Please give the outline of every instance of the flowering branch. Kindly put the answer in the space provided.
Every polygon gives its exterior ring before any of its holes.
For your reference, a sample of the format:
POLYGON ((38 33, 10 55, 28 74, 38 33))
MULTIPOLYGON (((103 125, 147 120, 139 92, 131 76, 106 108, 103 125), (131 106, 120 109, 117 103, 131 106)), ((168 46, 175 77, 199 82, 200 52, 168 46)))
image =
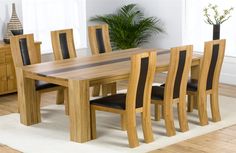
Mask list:
POLYGON ((205 23, 212 25, 215 25, 224 23, 226 21, 231 17, 230 13, 235 9, 232 7, 229 9, 227 9, 223 10, 223 14, 220 14, 218 10, 218 6, 216 5, 209 4, 205 9, 204 7, 203 13, 204 11, 205 21, 204 19, 205 23))

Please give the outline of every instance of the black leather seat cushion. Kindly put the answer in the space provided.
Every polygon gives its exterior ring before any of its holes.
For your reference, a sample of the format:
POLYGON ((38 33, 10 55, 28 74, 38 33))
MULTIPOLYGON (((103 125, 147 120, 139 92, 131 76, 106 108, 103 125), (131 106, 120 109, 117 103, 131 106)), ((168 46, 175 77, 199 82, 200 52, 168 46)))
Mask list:
POLYGON ((36 88, 36 90, 40 90, 54 87, 59 86, 55 84, 54 84, 41 81, 37 81, 35 82, 36 88))
POLYGON ((159 86, 153 86, 152 88, 152 92, 151 99, 156 100, 163 100, 164 98, 164 93, 165 87, 164 86, 166 85, 163 85, 159 86))
POLYGON ((108 96, 93 100, 90 101, 90 103, 94 105, 107 107, 112 108, 125 110, 126 104, 126 94, 116 94, 114 95, 108 96))
POLYGON ((190 91, 197 91, 198 87, 198 80, 192 79, 191 78, 188 82, 187 86, 187 90, 190 91))

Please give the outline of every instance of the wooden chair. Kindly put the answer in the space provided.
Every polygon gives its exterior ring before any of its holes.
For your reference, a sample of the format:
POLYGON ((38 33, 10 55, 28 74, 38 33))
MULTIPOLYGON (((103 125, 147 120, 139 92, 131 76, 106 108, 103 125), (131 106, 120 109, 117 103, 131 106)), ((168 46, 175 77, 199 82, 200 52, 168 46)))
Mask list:
POLYGON ((204 55, 201 62, 200 68, 200 72, 198 76, 198 79, 193 79, 189 80, 188 85, 188 111, 191 112, 193 111, 194 102, 196 106, 197 107, 200 121, 200 125, 207 125, 208 123, 207 108, 207 95, 210 95, 211 106, 212 118, 213 122, 216 122, 221 120, 218 101, 218 90, 219 78, 222 65, 225 51, 225 46, 226 40, 222 39, 223 40, 217 40, 206 42, 205 43, 204 55))
POLYGON ((155 120, 160 120, 161 116, 161 110, 165 123, 167 132, 167 136, 172 136, 176 134, 174 123, 173 114, 173 104, 177 104, 178 108, 178 114, 180 129, 183 133, 189 129, 187 120, 186 111, 186 95, 187 83, 191 65, 193 48, 192 45, 188 45, 190 46, 185 46, 173 48, 171 49, 170 62, 167 78, 165 84, 160 86, 153 86, 152 89, 152 104, 155 104, 155 120))
MULTIPOLYGON (((21 67, 27 65, 36 64, 41 62, 41 56, 40 52, 36 52, 36 50, 34 42, 34 38, 33 34, 29 34, 25 35, 20 35, 12 37, 11 36, 10 42, 12 54, 14 65, 17 69, 17 67, 21 67)), ((64 89, 65 88, 54 84, 48 83, 41 81, 35 81, 36 94, 37 98, 36 104, 39 106, 38 113, 40 113, 40 104, 41 94, 47 92, 55 91, 59 91, 64 89)), ((59 104, 63 103, 64 99, 64 97, 60 95, 60 92, 57 93, 57 98, 56 103, 59 104)))
POLYGON ((127 127, 127 131, 129 144, 130 147, 137 147, 139 144, 137 136, 136 125, 136 113, 141 112, 142 116, 142 123, 144 135, 145 142, 148 143, 153 141, 152 127, 151 126, 150 111, 151 89, 155 71, 156 65, 156 52, 146 52, 148 53, 143 53, 131 56, 131 71, 129 79, 128 89, 127 94, 117 94, 90 101, 91 105, 91 113, 92 139, 96 139, 96 117, 95 112, 96 110, 103 111, 120 114, 124 115, 125 122, 127 127))
MULTIPOLYGON (((51 38, 53 50, 55 60, 63 60, 73 58, 77 58, 76 51, 74 43, 73 33, 73 29, 64 29, 62 30, 51 31, 51 38)), ((69 106, 68 102, 68 90, 66 87, 64 91, 63 90, 59 91, 62 94, 60 95, 64 95, 66 104, 66 109, 66 113, 69 114, 69 107, 68 108, 67 106, 69 106)))
MULTIPOLYGON (((89 40, 91 51, 93 55, 97 55, 99 54, 111 52, 112 50, 110 42, 109 32, 109 28, 107 24, 102 25, 90 26, 88 28, 89 40)), ((115 83, 106 84, 102 85, 102 95, 105 96, 109 93, 114 94, 116 94, 116 83, 114 82, 115 83)), ((100 92, 100 86, 95 86, 93 90, 93 96, 98 96, 100 92)))
POLYGON ((73 29, 65 29, 63 30, 52 31, 51 33, 51 37, 53 50, 55 60, 62 60, 66 59, 73 58, 77 57, 76 52, 76 50, 74 44, 73 33, 73 29))

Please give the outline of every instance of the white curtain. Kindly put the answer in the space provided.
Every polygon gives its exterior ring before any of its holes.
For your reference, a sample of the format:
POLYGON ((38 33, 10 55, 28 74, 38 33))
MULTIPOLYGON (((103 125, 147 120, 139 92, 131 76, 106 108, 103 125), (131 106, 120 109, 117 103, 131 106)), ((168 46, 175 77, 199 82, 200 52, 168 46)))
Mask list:
POLYGON ((185 0, 184 16, 183 31, 183 38, 184 44, 194 44, 194 50, 201 51, 203 51, 204 45, 204 41, 207 41, 212 40, 213 26, 209 25, 204 22, 203 10, 209 3, 213 4, 217 4, 220 10, 227 9, 231 8, 229 7, 234 7, 234 9, 232 13, 232 17, 227 21, 221 25, 221 36, 222 40, 223 38, 227 40, 226 49, 226 55, 228 56, 232 56, 236 57, 236 29, 235 31, 236 23, 236 0, 185 0))
POLYGON ((42 41, 41 49, 42 53, 48 53, 52 52, 51 39, 50 31, 64 29, 69 28, 73 28, 74 32, 75 45, 77 49, 80 48, 87 48, 86 33, 86 4, 85 0, 22 0, 23 24, 24 29, 24 33, 34 33, 35 40, 42 41))

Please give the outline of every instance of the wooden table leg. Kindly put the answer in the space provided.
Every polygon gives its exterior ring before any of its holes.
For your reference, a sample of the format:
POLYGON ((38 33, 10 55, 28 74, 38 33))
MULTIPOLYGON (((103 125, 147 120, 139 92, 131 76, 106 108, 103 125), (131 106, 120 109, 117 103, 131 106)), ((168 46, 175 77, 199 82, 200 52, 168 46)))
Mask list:
MULTIPOLYGON (((200 65, 195 65, 197 66, 192 66, 191 69, 191 79, 195 79, 198 80, 199 79, 198 76, 199 78, 200 69, 200 65)), ((190 104, 192 103, 192 104, 195 110, 196 109, 198 108, 197 101, 197 96, 193 96, 193 97, 188 99, 190 104)))
POLYGON ((40 107, 36 102, 36 95, 35 84, 35 80, 24 78, 23 70, 20 68, 16 68, 17 79, 18 97, 18 104, 20 112, 20 119, 22 124, 27 125, 32 125, 41 122, 40 107))
POLYGON ((70 135, 71 141, 73 141, 81 143, 91 140, 91 135, 90 116, 90 112, 89 93, 89 83, 88 81, 78 80, 69 80, 68 88, 69 92, 69 104, 70 116, 69 114, 70 120, 70 135))

